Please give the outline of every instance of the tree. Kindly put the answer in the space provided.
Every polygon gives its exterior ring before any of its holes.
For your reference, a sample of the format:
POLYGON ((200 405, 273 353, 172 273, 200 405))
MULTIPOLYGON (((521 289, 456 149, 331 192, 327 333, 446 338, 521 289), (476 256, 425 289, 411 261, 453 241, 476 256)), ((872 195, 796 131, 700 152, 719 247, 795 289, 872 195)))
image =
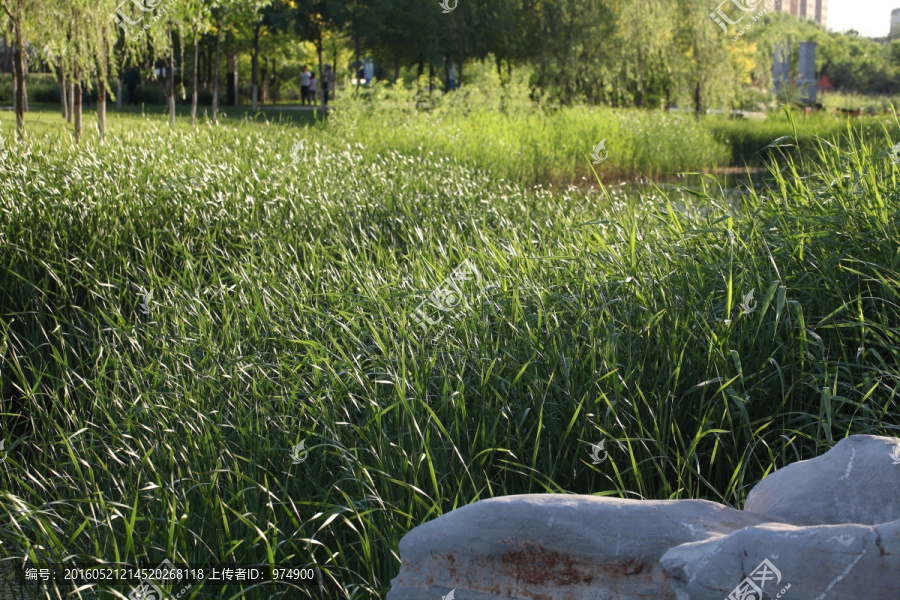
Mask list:
POLYGON ((15 91, 14 96, 17 132, 19 139, 24 139, 25 77, 25 10, 26 0, 2 0, 2 5, 11 23, 14 35, 15 45, 13 58, 14 62, 14 75, 15 91))

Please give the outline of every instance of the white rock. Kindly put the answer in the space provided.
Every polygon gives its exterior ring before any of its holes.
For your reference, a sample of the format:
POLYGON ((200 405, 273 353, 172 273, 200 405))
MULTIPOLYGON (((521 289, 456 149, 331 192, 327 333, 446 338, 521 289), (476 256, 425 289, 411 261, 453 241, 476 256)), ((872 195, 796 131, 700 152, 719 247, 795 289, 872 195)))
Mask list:
POLYGON ((659 563, 672 579, 678 600, 725 600, 748 576, 770 598, 785 600, 897 600, 900 596, 900 520, 874 527, 855 524, 802 527, 780 524, 769 524, 743 529, 725 537, 676 547, 665 553, 659 563), (770 563, 763 567, 769 572, 764 582, 759 568, 765 559, 770 563))
POLYGON ((769 515, 773 520, 800 525, 839 524, 880 524, 900 519, 900 464, 894 464, 893 454, 900 443, 898 438, 857 435, 842 440, 827 452, 816 458, 791 464, 769 475, 752 489, 745 504, 744 511, 769 515))
POLYGON ((455 600, 484 600, 515 598, 550 600, 676 599, 658 562, 667 549, 683 543, 717 538, 741 528, 769 521, 768 517, 748 514, 709 501, 638 501, 574 495, 522 495, 483 500, 459 509, 411 530, 400 542, 401 568, 386 599, 391 600, 439 600, 453 589, 455 600))

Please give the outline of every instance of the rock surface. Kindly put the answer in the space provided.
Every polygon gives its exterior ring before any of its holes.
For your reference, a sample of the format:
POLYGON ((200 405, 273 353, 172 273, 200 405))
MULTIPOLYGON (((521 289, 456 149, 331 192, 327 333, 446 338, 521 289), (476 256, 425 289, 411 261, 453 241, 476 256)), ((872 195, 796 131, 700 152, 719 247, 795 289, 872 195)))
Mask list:
POLYGON ((874 527, 859 524, 803 527, 779 524, 769 524, 743 529, 722 538, 678 546, 665 553, 659 563, 670 577, 678 599, 701 600, 723 600, 740 585, 746 589, 762 590, 771 598, 807 600, 897 600, 900 596, 900 520, 874 527))
POLYGON ((852 523, 874 525, 900 519, 900 465, 893 464, 892 454, 900 441, 896 438, 857 435, 842 440, 820 457, 793 463, 771 474, 754 487, 749 495, 744 508, 746 512, 766 514, 778 521, 799 525, 848 524, 852 523))
POLYGON ((539 600, 822 600, 900 600, 900 439, 852 435, 818 458, 791 464, 768 476, 751 491, 743 512, 707 501, 638 501, 589 496, 547 494, 502 497, 476 502, 415 528, 400 541, 401 567, 386 600, 496 600, 512 598, 539 600))
POLYGON ((529 598, 546 600, 638 598, 675 600, 658 561, 667 549, 680 544, 717 538, 739 529, 769 521, 766 517, 749 514, 707 501, 641 501, 570 495, 521 495, 484 500, 456 510, 414 529, 400 541, 402 561, 400 573, 393 581, 387 600, 437 600, 455 588, 455 600, 484 600, 498 598, 529 598))

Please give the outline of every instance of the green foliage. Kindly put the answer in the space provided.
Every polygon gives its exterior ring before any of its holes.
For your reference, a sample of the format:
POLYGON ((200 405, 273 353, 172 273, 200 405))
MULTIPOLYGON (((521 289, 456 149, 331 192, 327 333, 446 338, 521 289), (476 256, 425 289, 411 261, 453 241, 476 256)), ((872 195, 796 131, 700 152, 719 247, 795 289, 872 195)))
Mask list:
POLYGON ((805 117, 797 116, 791 121, 782 112, 773 114, 764 120, 741 120, 715 116, 707 117, 703 123, 718 141, 731 148, 730 165, 764 166, 775 157, 787 153, 797 158, 803 154, 812 157, 823 139, 839 145, 849 130, 869 144, 875 144, 883 138, 885 130, 893 136, 899 138, 896 123, 892 118, 840 118, 828 113, 816 113, 805 117), (772 145, 777 139, 783 142, 772 145))
MULTIPOLYGON (((40 103, 49 102, 60 102, 60 90, 58 82, 52 75, 37 73, 30 73, 25 76, 29 102, 36 102, 40 103)), ((13 102, 12 81, 12 76, 4 74, 0 80, 0 102, 9 103, 13 102)))

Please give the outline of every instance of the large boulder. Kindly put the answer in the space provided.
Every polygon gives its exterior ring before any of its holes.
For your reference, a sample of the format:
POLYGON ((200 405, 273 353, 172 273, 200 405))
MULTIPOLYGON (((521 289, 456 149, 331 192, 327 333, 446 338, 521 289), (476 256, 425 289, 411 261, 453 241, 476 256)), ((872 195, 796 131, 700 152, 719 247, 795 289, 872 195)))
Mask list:
POLYGON ((454 600, 481 600, 527 598, 544 600, 595 599, 675 600, 666 575, 657 563, 667 549, 681 544, 719 538, 739 529, 767 522, 771 518, 732 509, 709 501, 642 501, 571 495, 521 495, 478 501, 415 528, 400 541, 401 569, 387 596, 388 600, 437 600, 454 590, 454 600))
POLYGON ((865 435, 856 435, 842 440, 827 452, 819 457, 790 464, 766 477, 752 489, 744 506, 746 512, 769 515, 773 520, 799 525, 854 524, 876 525, 900 519, 900 466, 897 462, 900 439, 865 435))
POLYGON ((897 600, 900 596, 900 520, 874 527, 856 524, 802 527, 780 524, 770 524, 746 528, 724 537, 678 546, 666 552, 659 562, 671 579, 678 600, 718 600, 737 598, 777 598, 787 600, 897 600), (752 590, 753 596, 740 595, 752 590))
POLYGON ((387 600, 497 600, 511 598, 539 600, 721 600, 775 598, 787 600, 899 600, 900 592, 900 439, 857 435, 843 440, 822 456, 784 467, 766 478, 752 490, 743 512, 707 501, 634 501, 591 496, 557 495, 510 496, 476 502, 415 528, 400 541, 401 566, 387 600))

